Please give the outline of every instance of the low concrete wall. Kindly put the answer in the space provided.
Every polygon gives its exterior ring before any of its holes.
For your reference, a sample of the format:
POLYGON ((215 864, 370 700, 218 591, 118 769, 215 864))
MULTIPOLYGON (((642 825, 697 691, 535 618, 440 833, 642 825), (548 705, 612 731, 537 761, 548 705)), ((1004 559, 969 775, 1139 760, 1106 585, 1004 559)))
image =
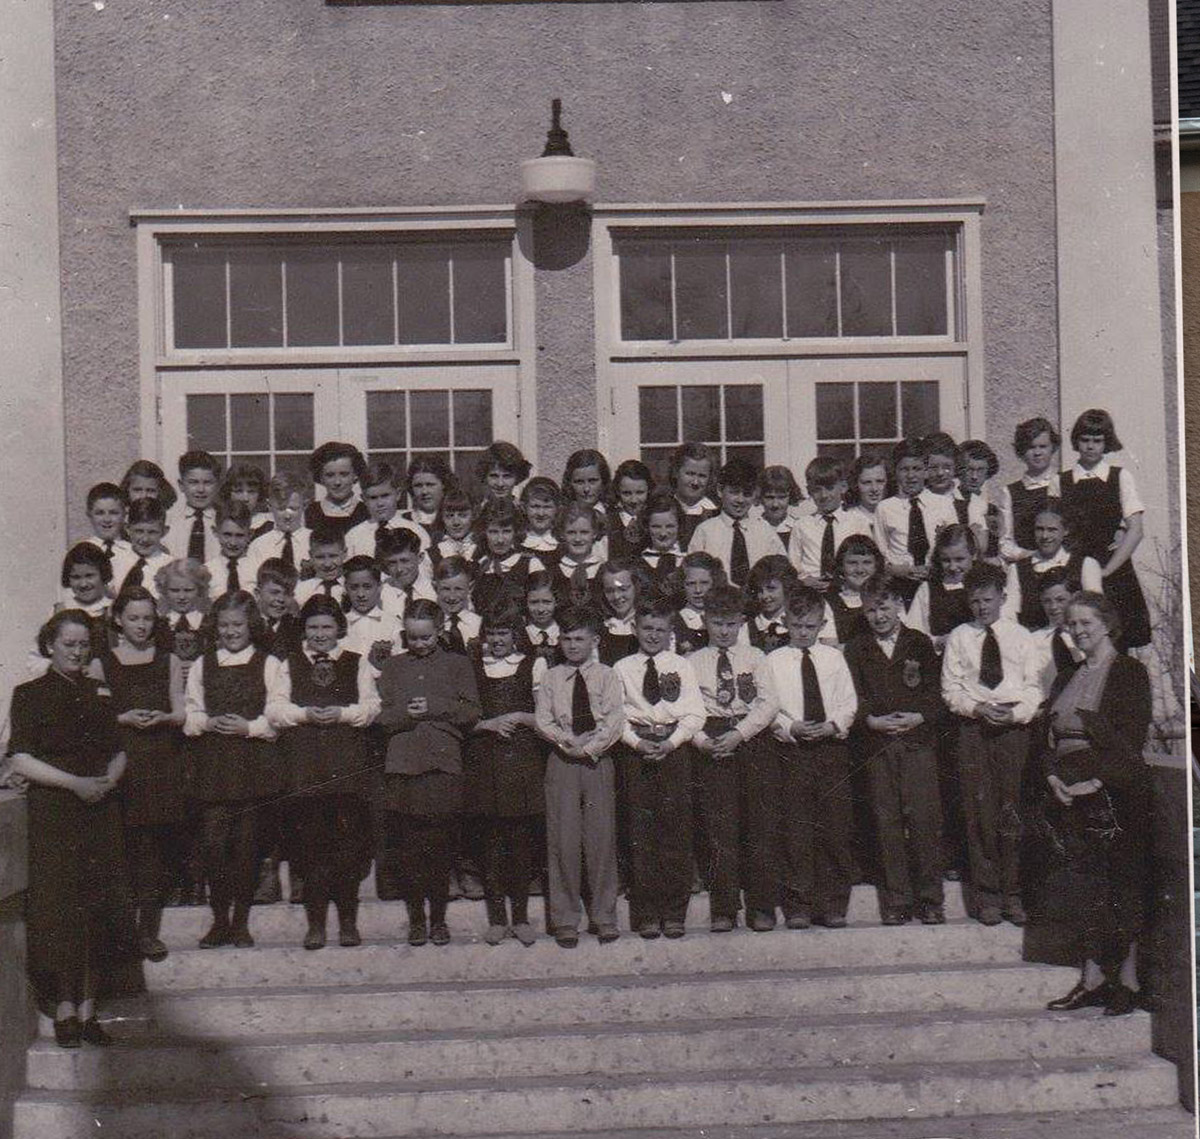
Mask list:
POLYGON ((26 1050, 36 1031, 36 1018, 26 983, 23 896, 27 880, 26 849, 26 813, 24 798, 11 792, 0 791, 0 1139, 8 1139, 12 1134, 12 1108, 14 1100, 24 1086, 26 1050))

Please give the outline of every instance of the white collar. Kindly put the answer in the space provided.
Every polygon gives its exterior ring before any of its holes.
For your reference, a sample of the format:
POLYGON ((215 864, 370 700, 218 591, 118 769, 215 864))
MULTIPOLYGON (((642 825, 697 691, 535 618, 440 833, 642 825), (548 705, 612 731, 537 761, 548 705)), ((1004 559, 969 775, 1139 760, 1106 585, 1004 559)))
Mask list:
POLYGON ((765 630, 769 628, 777 628, 786 629, 785 613, 782 611, 774 617, 769 617, 764 614, 757 614, 754 619, 756 627, 760 630, 765 630))
POLYGON ((560 569, 569 576, 577 568, 582 568, 594 571, 601 564, 601 559, 593 551, 584 562, 578 561, 572 556, 568 554, 563 556, 559 562, 560 569))
POLYGON ((964 582, 952 583, 946 583, 941 583, 941 588, 946 592, 952 592, 961 591, 964 587, 964 582))
POLYGON ((1042 475, 1034 476, 1024 473, 1019 480, 1025 489, 1032 490, 1040 489, 1049 487, 1057 476, 1052 469, 1048 469, 1046 473, 1042 475))
MULTIPOLYGON (((371 609, 366 614, 353 609, 346 613, 347 624, 356 624, 363 620, 369 620, 377 622, 383 621, 384 613, 381 605, 379 603, 371 609)), ((328 655, 333 656, 332 652, 328 655)))
POLYGON ((1042 572, 1068 564, 1071 555, 1064 547, 1060 547, 1055 554, 1047 558, 1035 552, 1030 559, 1031 565, 1035 572, 1042 572))
POLYGON ((546 636, 548 644, 557 644, 560 632, 557 622, 553 622, 544 629, 531 623, 526 624, 525 629, 528 636, 532 642, 538 636, 543 634, 546 636))
POLYGON ((218 665, 234 666, 248 663, 256 652, 252 643, 236 653, 223 648, 218 648, 216 652, 216 658, 218 665))
POLYGON ((605 625, 609 632, 618 635, 628 635, 633 633, 635 625, 635 617, 631 616, 626 618, 622 618, 615 615, 610 615, 605 620, 605 625))
POLYGON ((688 628, 694 630, 700 629, 704 627, 703 613, 690 606, 684 606, 679 611, 679 617, 688 628))
POLYGON ((516 650, 501 658, 497 658, 485 653, 482 657, 482 661, 485 665, 490 664, 494 665, 503 664, 519 665, 525 658, 525 654, 516 650))
POLYGON ((524 548, 538 552, 555 552, 558 548, 558 541, 551 533, 538 534, 534 533, 527 533, 522 544, 524 548))
MULTIPOLYGON (((334 648, 324 655, 331 660, 337 660, 342 656, 345 649, 340 642, 334 648)), ((309 646, 306 642, 302 647, 302 651, 306 657, 311 663, 315 662, 318 653, 309 646)))
POLYGON ((643 556, 647 558, 651 557, 658 559, 664 556, 671 556, 680 558, 684 556, 679 544, 675 543, 670 549, 664 550, 659 550, 652 548, 648 549, 644 552, 643 556))
POLYGON ((511 552, 502 558, 498 559, 493 555, 489 553, 484 555, 482 559, 490 570, 498 565, 502 571, 506 571, 514 567, 525 554, 524 552, 518 549, 511 552))
POLYGON ((689 506, 676 496, 677 501, 682 512, 689 516, 695 516, 704 513, 711 513, 717 510, 717 505, 709 496, 704 496, 695 503, 689 506))
POLYGON ((347 517, 353 513, 361 501, 357 493, 353 493, 345 502, 340 504, 332 502, 328 497, 322 498, 319 503, 320 512, 328 517, 347 517))
POLYGON ((1075 481, 1094 479, 1105 481, 1110 477, 1111 466, 1107 459, 1103 459, 1089 471, 1081 466, 1078 462, 1071 468, 1075 481))

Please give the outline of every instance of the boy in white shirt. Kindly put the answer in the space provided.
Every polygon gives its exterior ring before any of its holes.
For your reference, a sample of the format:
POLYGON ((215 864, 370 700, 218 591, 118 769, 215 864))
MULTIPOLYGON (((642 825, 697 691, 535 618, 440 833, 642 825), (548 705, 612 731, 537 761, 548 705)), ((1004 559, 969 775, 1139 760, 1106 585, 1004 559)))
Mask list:
POLYGON ((754 466, 742 459, 732 459, 723 466, 719 474, 720 513, 701 522, 693 532, 688 548, 689 553, 702 552, 711 554, 721 562, 730 581, 741 588, 745 585, 752 566, 765 555, 785 553, 782 542, 772 526, 760 517, 751 517, 750 512, 757 493, 758 473, 754 466))
POLYGON ((781 904, 788 929, 806 929, 815 920, 830 928, 844 928, 852 884, 850 762, 846 740, 857 711, 857 699, 851 674, 840 650, 817 641, 825 620, 825 603, 820 593, 802 584, 788 590, 786 606, 790 644, 771 653, 768 660, 780 706, 773 725, 779 769, 778 806, 782 838, 781 904))
POLYGON ((614 669, 623 686, 625 719, 621 750, 628 807, 632 871, 631 923, 645 939, 683 937, 692 881, 692 739, 705 723, 705 709, 694 671, 686 659, 669 650, 673 612, 669 601, 652 597, 638 605, 636 628, 639 650, 617 662, 614 669))
POLYGON ((951 713, 959 717, 958 769, 966 827, 970 875, 977 906, 978 921, 992 926, 1006 919, 1019 926, 1025 922, 1019 879, 1019 795, 1028 749, 1029 724, 1037 712, 1042 698, 1033 636, 1016 622, 1001 616, 1006 598, 1004 569, 981 562, 969 571, 964 582, 973 619, 955 628, 946 639, 942 670, 942 695, 951 713))

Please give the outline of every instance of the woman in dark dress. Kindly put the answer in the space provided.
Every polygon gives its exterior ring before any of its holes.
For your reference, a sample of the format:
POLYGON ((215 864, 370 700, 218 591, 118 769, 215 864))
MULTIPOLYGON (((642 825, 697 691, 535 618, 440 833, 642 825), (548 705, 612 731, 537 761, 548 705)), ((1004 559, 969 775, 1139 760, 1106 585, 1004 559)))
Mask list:
POLYGON ((1067 626, 1084 659, 1078 666, 1058 674, 1049 698, 1047 782, 1053 798, 1046 809, 1050 844, 1056 864, 1046 888, 1075 935, 1083 965, 1080 980, 1069 993, 1047 1005, 1054 1011, 1104 1005, 1106 1015, 1125 1015, 1137 1006, 1136 943, 1146 921, 1150 876, 1148 840, 1151 832, 1149 778, 1141 755, 1152 713, 1150 683, 1143 664, 1117 651, 1112 640, 1121 633, 1115 605, 1104 594, 1079 592, 1068 605, 1067 626))
POLYGON ((162 911, 174 888, 186 877, 193 838, 192 811, 184 792, 185 769, 181 730, 184 719, 184 674, 181 660, 155 641, 157 619, 155 599, 144 587, 132 586, 122 591, 113 604, 113 618, 123 640, 101 656, 101 664, 128 763, 120 789, 130 881, 138 911, 139 945, 144 958, 161 962, 168 954, 159 936, 162 911))
POLYGON ((41 1009, 54 1017, 55 1038, 60 1047, 77 1048, 82 1040, 99 1046, 112 1041, 94 1016, 97 968, 136 958, 136 937, 126 882, 119 801, 114 793, 126 765, 112 711, 83 672, 89 658, 92 635, 91 622, 83 611, 69 608, 54 615, 39 632, 38 648, 51 662, 46 674, 15 689, 12 700, 10 753, 14 772, 29 781, 28 818, 29 881, 26 915, 29 971, 41 1009))
POLYGON ((486 615, 481 630, 485 647, 477 665, 476 678, 483 715, 468 738, 464 758, 464 813, 483 819, 484 887, 488 918, 487 943, 498 946, 510 933, 528 947, 537 939, 528 917, 528 900, 538 842, 539 822, 545 811, 545 749, 534 724, 534 673, 546 671, 537 654, 520 652, 516 646, 522 623, 518 610, 504 610, 486 615))

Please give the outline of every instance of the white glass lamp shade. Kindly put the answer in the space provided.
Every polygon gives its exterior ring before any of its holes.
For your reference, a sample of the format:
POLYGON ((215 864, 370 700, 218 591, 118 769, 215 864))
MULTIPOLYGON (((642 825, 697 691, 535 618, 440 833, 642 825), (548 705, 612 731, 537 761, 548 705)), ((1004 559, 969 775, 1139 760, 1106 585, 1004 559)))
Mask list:
POLYGON ((523 201, 531 200, 552 203, 591 202, 595 187, 595 162, 590 159, 573 156, 545 156, 521 162, 521 197, 523 201))

